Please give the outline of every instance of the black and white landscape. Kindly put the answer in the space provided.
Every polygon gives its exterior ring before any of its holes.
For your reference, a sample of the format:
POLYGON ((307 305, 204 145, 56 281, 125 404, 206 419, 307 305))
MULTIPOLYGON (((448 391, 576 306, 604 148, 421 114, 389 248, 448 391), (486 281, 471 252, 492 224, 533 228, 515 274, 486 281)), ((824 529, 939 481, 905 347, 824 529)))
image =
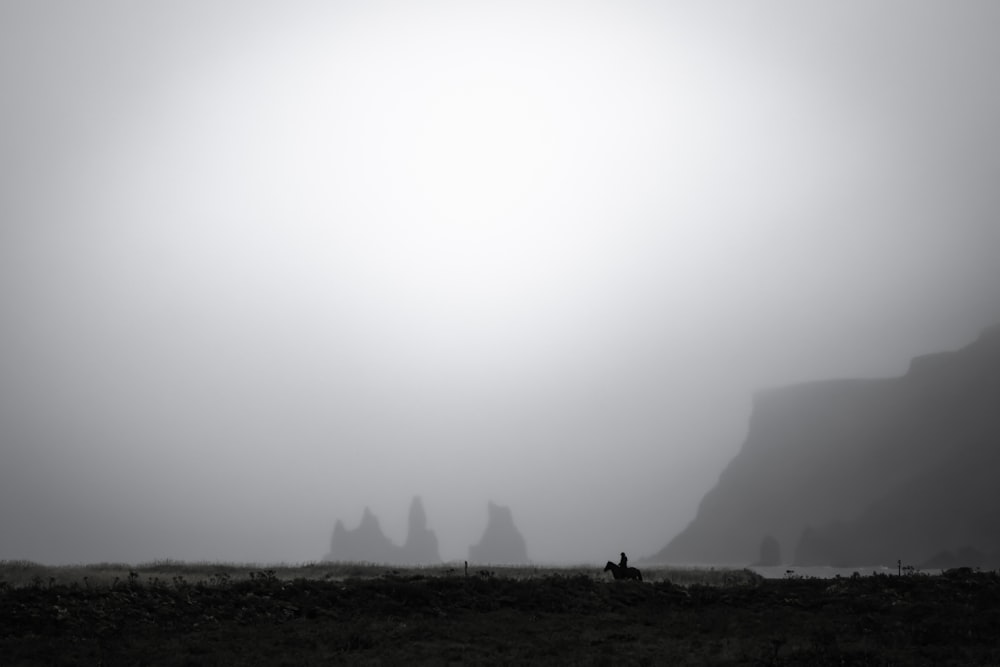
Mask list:
POLYGON ((0 2, 0 560, 43 564, 184 562, 285 563, 356 559, 395 563, 529 562, 547 565, 649 559, 661 562, 881 565, 996 565, 997 377, 996 324, 1000 322, 1000 5, 992 0, 556 2, 243 0, 0 2))

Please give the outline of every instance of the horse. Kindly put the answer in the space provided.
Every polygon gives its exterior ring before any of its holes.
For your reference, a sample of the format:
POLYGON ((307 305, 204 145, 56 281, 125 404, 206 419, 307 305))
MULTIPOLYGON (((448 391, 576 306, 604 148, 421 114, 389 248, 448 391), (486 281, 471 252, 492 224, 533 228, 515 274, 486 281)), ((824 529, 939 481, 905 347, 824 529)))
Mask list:
POLYGON ((623 568, 611 561, 608 561, 604 569, 604 572, 611 571, 615 580, 619 580, 621 579, 642 581, 642 576, 640 571, 634 567, 627 567, 623 568))

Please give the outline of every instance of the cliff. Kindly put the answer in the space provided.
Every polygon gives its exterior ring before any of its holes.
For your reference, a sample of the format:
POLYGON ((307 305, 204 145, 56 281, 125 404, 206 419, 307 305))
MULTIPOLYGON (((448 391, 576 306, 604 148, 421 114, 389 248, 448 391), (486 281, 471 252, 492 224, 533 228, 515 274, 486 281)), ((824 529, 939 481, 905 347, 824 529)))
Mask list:
POLYGON ((1000 487, 993 479, 1000 468, 1000 327, 993 327, 962 350, 917 357, 901 378, 827 381, 763 391, 755 396, 747 438, 741 450, 703 499, 693 522, 650 559, 665 562, 745 564, 760 560, 764 542, 772 552, 776 541, 782 562, 806 565, 854 566, 903 563, 928 566, 958 554, 978 554, 979 561, 962 565, 989 565, 1000 559, 1000 487))

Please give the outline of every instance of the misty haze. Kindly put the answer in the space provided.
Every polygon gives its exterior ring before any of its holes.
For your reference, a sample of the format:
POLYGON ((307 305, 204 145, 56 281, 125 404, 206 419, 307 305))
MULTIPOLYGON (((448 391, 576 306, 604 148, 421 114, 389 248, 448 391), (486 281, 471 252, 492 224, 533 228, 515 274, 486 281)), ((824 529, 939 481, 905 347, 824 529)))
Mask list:
POLYGON ((996 513, 971 513, 955 531, 952 512, 993 498, 947 493, 964 483, 987 494, 985 471, 996 472, 996 406, 1000 309, 1000 4, 986 0, 619 2, 197 2, 139 3, 12 0, 0 7, 0 559, 59 564, 160 560, 296 563, 333 559, 397 562, 526 561, 543 564, 599 564, 618 559, 749 564, 765 550, 776 563, 945 563, 962 549, 1000 558, 1000 544, 979 539, 996 513), (901 532, 883 546, 873 540, 907 508, 935 517, 941 541, 901 532))

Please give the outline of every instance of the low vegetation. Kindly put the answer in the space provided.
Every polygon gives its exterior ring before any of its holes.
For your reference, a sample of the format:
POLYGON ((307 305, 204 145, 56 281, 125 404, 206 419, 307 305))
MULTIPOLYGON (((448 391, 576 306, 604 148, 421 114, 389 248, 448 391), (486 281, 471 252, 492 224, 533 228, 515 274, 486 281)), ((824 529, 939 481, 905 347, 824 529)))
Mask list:
POLYGON ((131 665, 492 664, 778 664, 783 665, 1000 664, 1000 574, 956 569, 940 575, 864 576, 832 579, 788 578, 768 581, 746 570, 644 569, 645 582, 613 581, 597 567, 548 568, 438 567, 396 569, 364 564, 320 564, 285 566, 160 562, 136 566, 116 564, 57 567, 10 561, 0 563, 0 653, 4 665, 75 664, 131 665))

